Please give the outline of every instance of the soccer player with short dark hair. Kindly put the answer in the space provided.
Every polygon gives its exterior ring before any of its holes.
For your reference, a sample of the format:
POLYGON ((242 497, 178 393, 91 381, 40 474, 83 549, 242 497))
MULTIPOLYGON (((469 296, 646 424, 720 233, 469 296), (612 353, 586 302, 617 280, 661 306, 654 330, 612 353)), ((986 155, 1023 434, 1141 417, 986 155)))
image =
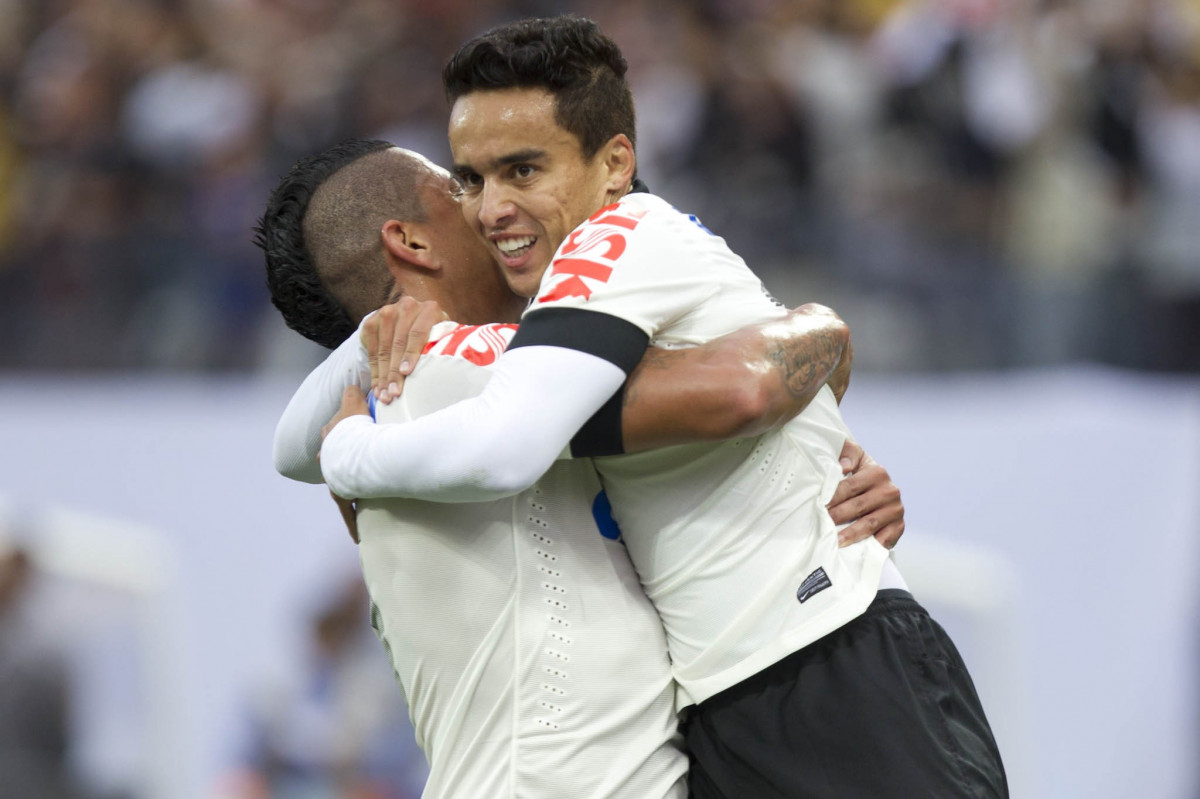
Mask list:
MULTIPOLYGON (((439 503, 399 499, 362 500, 348 518, 355 527, 375 625, 409 703, 418 739, 432 766, 425 797, 514 797, 552 799, 568 795, 633 799, 683 796, 686 759, 677 744, 673 686, 660 622, 639 586, 588 459, 557 462, 529 488, 512 498, 470 503, 439 503)), ((433 342, 399 399, 378 408, 379 422, 404 421, 477 393, 488 377, 487 368, 512 337, 513 324, 484 324, 490 319, 516 321, 525 302, 508 290, 482 242, 471 233, 449 187, 449 174, 419 156, 382 142, 354 141, 301 161, 279 184, 258 227, 274 301, 291 327, 313 339, 340 347, 305 382, 282 418, 276 437, 276 467, 287 476, 319 483, 320 427, 341 401, 346 388, 369 385, 368 351, 354 326, 372 305, 399 297, 424 307, 436 302, 451 315, 477 324, 444 323, 433 330, 433 342)), ((772 374, 770 357, 749 358, 751 335, 726 359, 713 347, 671 354, 632 384, 644 388, 627 409, 633 444, 665 414, 720 416, 737 394, 713 390, 730 379, 747 385, 772 374), (646 414, 666 401, 669 411, 646 414), (670 377, 684 364, 683 380, 670 377)), ((796 315, 811 331, 845 332, 840 320, 820 312, 796 315)), ((768 338, 774 355, 789 351, 783 327, 768 338)), ((800 407, 780 384, 774 390, 783 405, 800 407)))
POLYGON ((565 17, 506 25, 465 44, 443 72, 452 107, 449 134, 466 219, 487 244, 513 290, 532 299, 511 346, 493 367, 493 379, 480 396, 402 426, 375 426, 357 415, 341 421, 326 439, 322 454, 326 481, 342 497, 494 498, 525 489, 547 468, 590 418, 601 430, 588 439, 614 456, 595 461, 639 577, 665 626, 692 762, 689 786, 695 797, 1005 796, 1007 788, 999 753, 966 669, 951 641, 913 598, 885 550, 872 538, 844 547, 825 505, 841 478, 837 457, 849 435, 832 392, 822 390, 801 414, 776 430, 744 439, 624 455, 616 395, 649 344, 675 348, 699 345, 749 322, 767 322, 784 314, 739 257, 695 219, 637 188, 632 116, 614 112, 625 93, 595 87, 623 85, 625 65, 613 43, 586 20, 565 17), (591 140, 590 113, 605 140, 591 140))

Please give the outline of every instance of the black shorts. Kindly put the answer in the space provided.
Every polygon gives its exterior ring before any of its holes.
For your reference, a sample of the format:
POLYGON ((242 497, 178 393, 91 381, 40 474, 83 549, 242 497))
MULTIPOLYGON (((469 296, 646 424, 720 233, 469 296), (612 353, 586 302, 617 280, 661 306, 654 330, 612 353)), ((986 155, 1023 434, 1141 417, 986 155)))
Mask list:
POLYGON ((687 710, 683 729, 691 760, 689 782, 691 799, 912 799, 932 797, 1008 797, 1007 784, 999 752, 969 674, 949 636, 905 590, 882 590, 862 616, 748 679, 687 710))

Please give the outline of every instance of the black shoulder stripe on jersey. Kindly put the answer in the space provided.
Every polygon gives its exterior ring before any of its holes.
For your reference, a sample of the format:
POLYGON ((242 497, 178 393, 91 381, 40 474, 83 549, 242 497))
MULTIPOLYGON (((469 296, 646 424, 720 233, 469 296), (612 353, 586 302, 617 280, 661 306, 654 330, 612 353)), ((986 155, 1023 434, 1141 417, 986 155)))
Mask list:
POLYGON ((507 349, 512 350, 519 347, 543 345, 568 348, 594 355, 614 364, 628 375, 640 361, 647 349, 649 336, 635 325, 621 318, 602 312, 572 308, 544 308, 529 312, 522 319, 517 331, 507 349))
MULTIPOLYGON (((628 375, 642 358, 648 344, 648 335, 630 322, 605 313, 574 308, 545 308, 532 311, 523 318, 508 350, 523 346, 544 345, 566 347, 597 356, 619 367, 628 375)), ((624 382, 611 398, 582 426, 571 441, 572 457, 593 457, 623 453, 622 409, 625 387, 624 382)))

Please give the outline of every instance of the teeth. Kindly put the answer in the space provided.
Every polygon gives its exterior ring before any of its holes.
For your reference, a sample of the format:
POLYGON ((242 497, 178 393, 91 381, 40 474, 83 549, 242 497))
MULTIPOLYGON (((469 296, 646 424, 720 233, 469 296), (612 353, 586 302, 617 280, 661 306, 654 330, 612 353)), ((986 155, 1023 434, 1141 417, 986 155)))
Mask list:
POLYGON ((517 251, 532 245, 536 239, 532 236, 524 236, 524 237, 504 239, 496 241, 496 245, 504 254, 511 254, 517 251))

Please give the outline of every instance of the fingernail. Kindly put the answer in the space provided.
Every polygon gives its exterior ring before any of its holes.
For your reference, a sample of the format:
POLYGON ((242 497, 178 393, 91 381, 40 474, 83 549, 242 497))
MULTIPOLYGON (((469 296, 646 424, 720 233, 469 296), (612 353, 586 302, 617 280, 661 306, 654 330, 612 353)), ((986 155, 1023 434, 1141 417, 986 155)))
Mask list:
POLYGON ((840 464, 844 472, 851 470, 852 466, 852 461, 848 458, 844 458, 840 460, 840 464))
POLYGON ((392 397, 399 396, 400 392, 400 388, 396 382, 389 383, 388 389, 389 395, 392 397))
POLYGON ((849 542, 847 538, 843 535, 839 534, 838 538, 839 544, 838 543, 839 548, 845 547, 849 542))
POLYGON ((399 367, 399 371, 403 374, 408 374, 411 369, 411 363, 407 360, 405 360, 400 363, 399 367))

